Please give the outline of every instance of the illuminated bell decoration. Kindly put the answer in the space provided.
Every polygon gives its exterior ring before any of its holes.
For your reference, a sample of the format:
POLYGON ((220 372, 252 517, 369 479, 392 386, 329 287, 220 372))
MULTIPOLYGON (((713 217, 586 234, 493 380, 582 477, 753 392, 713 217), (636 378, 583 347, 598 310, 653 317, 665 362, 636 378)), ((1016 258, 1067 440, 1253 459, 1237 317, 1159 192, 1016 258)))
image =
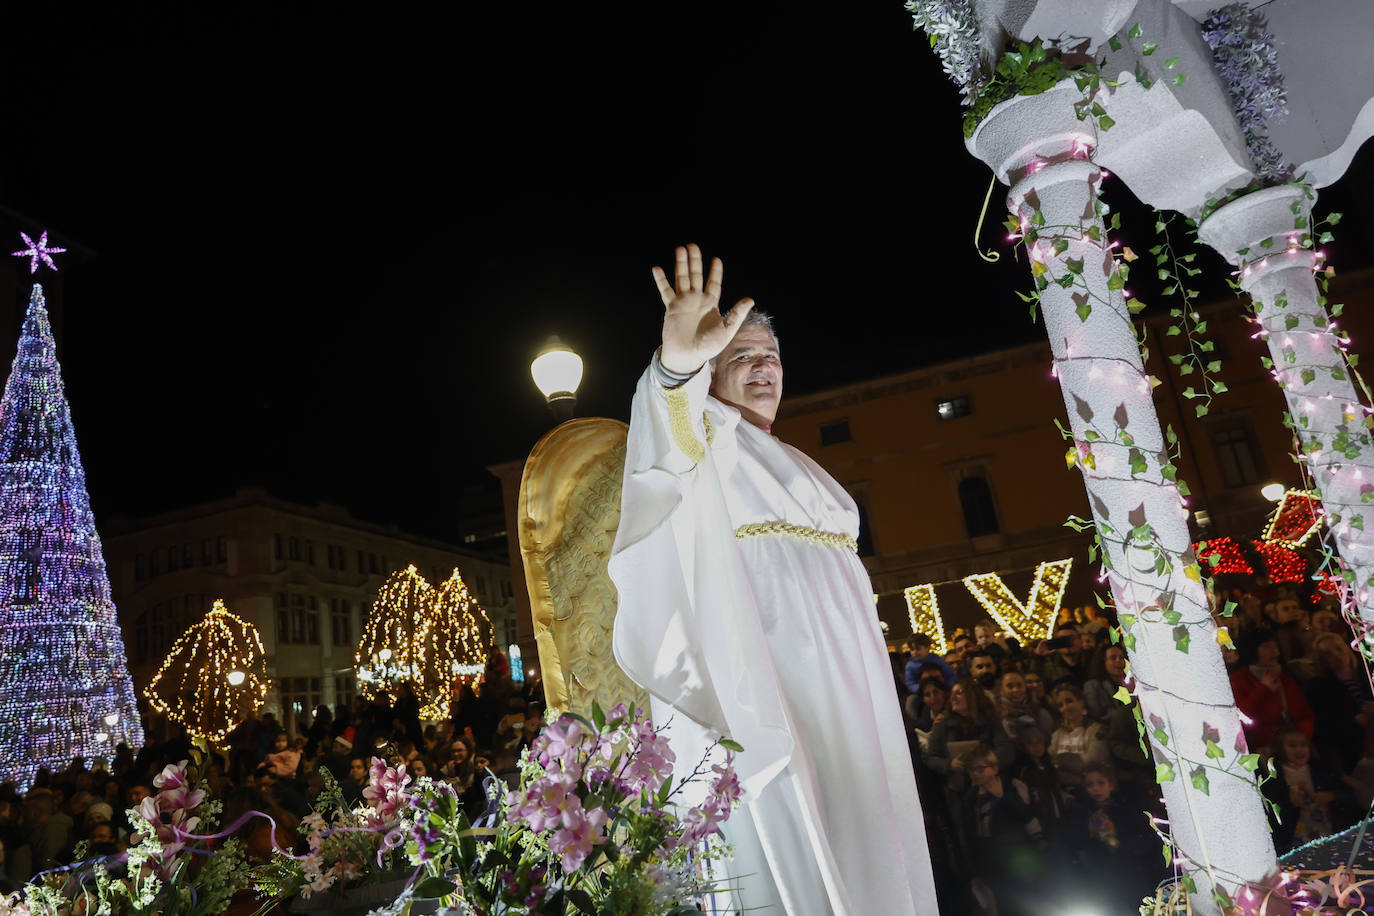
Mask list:
POLYGON ((486 613, 470 593, 456 567, 449 579, 441 585, 435 597, 435 614, 438 626, 435 643, 438 655, 436 670, 441 672, 445 664, 453 677, 447 684, 436 683, 431 690, 431 707, 427 718, 447 717, 454 687, 459 683, 475 683, 485 671, 493 634, 491 623, 486 613))
POLYGON ((1201 571, 1205 574, 1251 574, 1254 570, 1246 558, 1240 546, 1228 535, 1198 542, 1193 546, 1201 571), (1211 562, 1214 556, 1216 560, 1215 565, 1211 562))
POLYGON ((964 577, 964 584, 994 620, 1006 630, 1024 641, 1046 638, 1058 615, 1072 565, 1072 558, 1038 564, 1028 600, 1023 604, 1010 591, 997 573, 986 573, 964 577))
POLYGON ((181 635, 144 692, 152 708, 182 726, 192 737, 202 737, 212 743, 221 743, 248 713, 261 706, 269 689, 263 644, 257 627, 229 612, 221 599, 216 599, 206 617, 181 635))
POLYGON ((491 642, 491 626, 486 614, 470 594, 458 570, 436 591, 412 565, 388 577, 374 601, 355 657, 360 688, 368 699, 384 694, 394 700, 400 696, 402 685, 409 684, 421 703, 421 715, 428 720, 447 716, 454 688, 460 683, 476 681, 484 672, 491 642))
MULTIPOLYGON (((13 781, 24 792, 40 767, 62 771, 76 758, 109 762, 119 742, 137 750, 144 738, 102 552, 41 285, 33 285, 14 360, 0 405, 0 781, 13 781), (118 714, 115 724, 107 724, 107 716, 118 714)), ((42 240, 30 246, 45 263, 56 250, 42 240)))
POLYGON ((944 628, 933 583, 905 588, 904 593, 908 607, 912 633, 929 635, 932 640, 934 651, 942 655, 949 651, 944 628))
POLYGON ((1281 499, 1263 535, 1263 541, 1274 542, 1291 549, 1303 546, 1321 527, 1323 520, 1319 502, 1311 492, 1297 490, 1287 490, 1281 499))

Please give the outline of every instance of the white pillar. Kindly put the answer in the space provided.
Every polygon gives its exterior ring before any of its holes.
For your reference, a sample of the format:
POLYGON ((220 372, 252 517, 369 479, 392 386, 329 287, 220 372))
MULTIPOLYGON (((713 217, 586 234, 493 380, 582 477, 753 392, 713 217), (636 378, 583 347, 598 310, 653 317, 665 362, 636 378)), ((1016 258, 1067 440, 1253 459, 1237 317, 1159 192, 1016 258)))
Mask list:
POLYGON ((1303 244, 1311 232, 1311 200, 1302 188, 1289 185, 1259 190, 1226 204, 1199 225, 1199 238, 1238 267, 1240 286, 1249 294, 1296 432, 1302 444, 1302 456, 1317 484, 1341 560, 1353 576, 1354 599, 1363 620, 1374 627, 1374 475, 1374 440, 1342 350, 1342 337, 1321 301, 1314 271, 1322 266, 1316 253, 1303 244))
POLYGON ((1075 119, 1071 104, 1080 97, 1070 80, 1042 95, 1017 97, 996 107, 968 143, 970 150, 1013 186, 1007 204, 1027 228, 1043 217, 1031 256, 1045 265, 1050 281, 1039 301, 1093 513, 1103 544, 1111 593, 1127 634, 1128 653, 1156 764, 1168 764, 1175 777, 1161 783, 1175 845, 1198 890, 1193 906, 1200 913, 1216 913, 1212 887, 1243 898, 1266 886, 1277 870, 1272 840, 1249 761, 1208 602, 1191 548, 1186 509, 1177 486, 1168 479, 1168 446, 1158 420, 1125 299, 1109 282, 1114 268, 1103 222, 1096 210, 1100 169, 1087 159, 1093 142, 1091 124, 1075 119), (1080 263, 1081 282, 1067 289, 1054 282, 1080 263))

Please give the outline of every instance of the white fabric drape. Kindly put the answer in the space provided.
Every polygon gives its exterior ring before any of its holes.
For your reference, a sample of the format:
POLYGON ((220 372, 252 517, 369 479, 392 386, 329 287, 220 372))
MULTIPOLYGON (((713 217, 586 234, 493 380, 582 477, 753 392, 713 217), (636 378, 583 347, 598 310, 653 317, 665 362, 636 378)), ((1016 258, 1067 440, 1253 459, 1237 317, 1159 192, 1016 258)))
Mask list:
POLYGON ((609 567, 619 601, 613 644, 618 664, 657 700, 675 713, 669 735, 687 772, 699 757, 692 752, 716 735, 729 735, 746 748, 736 762, 749 802, 726 827, 738 853, 730 867, 734 908, 766 907, 777 916, 937 913, 934 885, 907 744, 868 576, 853 550, 774 535, 736 539, 734 530, 749 523, 780 522, 817 531, 857 535, 858 513, 850 496, 812 460, 741 419, 739 411, 710 397, 708 368, 677 389, 678 410, 670 411, 667 395, 648 370, 637 385, 632 412, 619 528, 609 567))

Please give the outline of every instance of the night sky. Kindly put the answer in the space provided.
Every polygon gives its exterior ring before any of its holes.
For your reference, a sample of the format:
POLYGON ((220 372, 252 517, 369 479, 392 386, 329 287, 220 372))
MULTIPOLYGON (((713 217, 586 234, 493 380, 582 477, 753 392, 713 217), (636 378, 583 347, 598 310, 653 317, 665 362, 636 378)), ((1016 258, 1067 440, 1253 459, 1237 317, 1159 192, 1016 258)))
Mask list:
MULTIPOLYGON (((552 332, 577 349, 588 364, 578 413, 625 418, 634 381, 656 345, 661 307, 648 272, 689 239, 727 260, 725 299, 751 296, 778 318, 790 391, 795 394, 1039 338, 1014 290, 1028 285, 1023 263, 983 264, 970 240, 990 174, 962 148, 958 96, 900 4, 695 3, 446 5, 224 4, 142 3, 71 7, 31 4, 7 12, 0 50, 6 142, 0 149, 0 204, 67 245, 60 352, 97 518, 140 515, 228 494, 253 482, 291 499, 336 501, 364 518, 396 522, 417 532, 455 538, 463 516, 496 509, 497 484, 485 465, 523 457, 552 420, 528 376, 528 362, 552 332)), ((1348 219, 1332 260, 1345 268, 1370 264, 1371 229, 1348 219)), ((1370 149, 1324 199, 1370 199, 1370 149)), ((985 240, 999 240, 1002 191, 996 191, 985 240)), ((1130 195, 1112 181, 1109 199, 1128 207, 1130 195)), ((1148 248, 1150 220, 1134 232, 1148 248)))

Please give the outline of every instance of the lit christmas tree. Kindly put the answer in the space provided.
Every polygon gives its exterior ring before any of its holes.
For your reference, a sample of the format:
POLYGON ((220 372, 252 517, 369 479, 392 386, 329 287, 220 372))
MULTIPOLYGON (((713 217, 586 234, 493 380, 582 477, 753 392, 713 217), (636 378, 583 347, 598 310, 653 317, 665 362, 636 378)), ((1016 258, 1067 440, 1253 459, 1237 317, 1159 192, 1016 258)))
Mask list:
MULTIPOLYGON (((75 758, 109 760, 121 740, 137 751, 144 739, 100 542, 96 529, 41 286, 34 284, 11 373, 0 402, 0 780, 14 780, 27 789, 39 767, 62 770, 75 758)), ((51 263, 45 236, 24 254, 51 263)))

